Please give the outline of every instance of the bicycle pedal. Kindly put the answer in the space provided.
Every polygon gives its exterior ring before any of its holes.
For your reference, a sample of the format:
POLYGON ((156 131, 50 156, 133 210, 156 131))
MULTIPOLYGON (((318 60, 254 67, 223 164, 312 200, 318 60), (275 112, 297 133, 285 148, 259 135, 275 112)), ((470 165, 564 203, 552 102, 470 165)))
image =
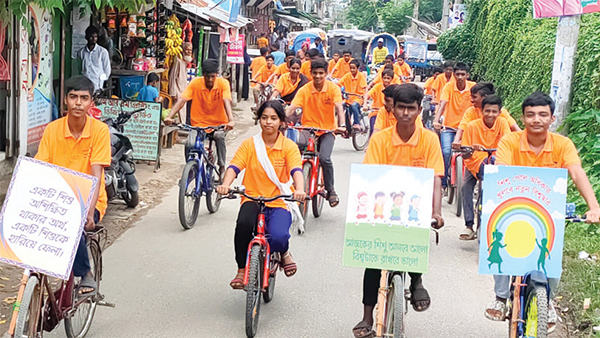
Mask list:
POLYGON ((114 308, 116 307, 116 304, 107 302, 102 300, 100 301, 98 301, 97 305, 102 306, 114 308))

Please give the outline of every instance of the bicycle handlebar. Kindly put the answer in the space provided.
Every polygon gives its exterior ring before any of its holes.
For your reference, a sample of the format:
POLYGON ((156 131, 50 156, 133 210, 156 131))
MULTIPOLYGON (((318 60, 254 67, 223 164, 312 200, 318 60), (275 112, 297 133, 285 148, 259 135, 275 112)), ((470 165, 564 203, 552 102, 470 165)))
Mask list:
POLYGON ((190 130, 203 131, 211 129, 215 131, 224 130, 226 126, 224 125, 217 126, 201 127, 196 127, 186 124, 178 124, 177 127, 181 128, 179 129, 190 130))
MULTIPOLYGON (((293 197, 293 195, 285 195, 283 194, 268 198, 261 196, 251 196, 245 193, 245 189, 241 189, 240 187, 235 187, 232 189, 230 189, 228 195, 224 195, 221 199, 233 199, 238 198, 234 195, 240 195, 245 197, 253 201, 261 203, 265 203, 272 202, 278 199, 282 199, 286 201, 293 202, 297 202, 293 197)), ((308 196, 305 200, 309 200, 308 196)))
POLYGON ((312 127, 298 126, 288 125, 288 128, 300 130, 306 130, 312 133, 321 132, 330 133, 332 133, 336 134, 338 132, 335 130, 331 130, 323 129, 312 127))
POLYGON ((471 146, 460 146, 460 151, 463 152, 471 152, 478 151, 490 153, 497 151, 497 149, 495 148, 489 148, 475 149, 471 146))

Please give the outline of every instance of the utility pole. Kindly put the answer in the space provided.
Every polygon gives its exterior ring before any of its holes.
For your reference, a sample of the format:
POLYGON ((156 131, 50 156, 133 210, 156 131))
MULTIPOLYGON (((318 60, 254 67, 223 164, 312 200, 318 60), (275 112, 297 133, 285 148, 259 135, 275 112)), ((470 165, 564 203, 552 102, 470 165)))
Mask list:
POLYGON ((443 6, 443 10, 441 24, 441 31, 443 32, 447 30, 448 26, 449 13, 450 9, 450 4, 451 6, 450 0, 442 0, 444 1, 443 6))
POLYGON ((550 95, 554 101, 556 106, 555 111, 556 120, 551 126, 551 131, 556 131, 559 126, 561 126, 568 113, 571 94, 572 79, 574 71, 574 61, 577 48, 580 26, 580 15, 573 16, 564 16, 558 18, 558 22, 555 47, 550 95))
MULTIPOLYGON (((413 18, 417 20, 419 19, 419 4, 420 0, 413 0, 415 1, 413 9, 413 18)), ((412 25, 412 36, 416 38, 418 37, 418 27, 417 25, 413 20, 412 25)))

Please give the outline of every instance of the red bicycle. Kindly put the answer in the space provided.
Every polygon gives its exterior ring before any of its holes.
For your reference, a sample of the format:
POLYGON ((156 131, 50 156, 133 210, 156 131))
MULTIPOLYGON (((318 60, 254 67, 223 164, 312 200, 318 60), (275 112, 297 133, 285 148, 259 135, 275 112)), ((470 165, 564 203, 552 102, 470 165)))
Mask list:
POLYGON ((303 226, 298 229, 298 234, 304 233, 307 222, 309 204, 312 200, 312 211, 315 218, 320 217, 323 208, 325 197, 325 190, 323 173, 320 165, 316 142, 317 132, 332 133, 335 131, 310 127, 298 126, 291 126, 289 127, 300 131, 304 130, 309 131, 310 135, 307 144, 306 149, 302 151, 302 167, 306 194, 309 199, 300 203, 300 208, 303 218, 303 226))
POLYGON ((257 331, 261 300, 260 296, 262 292, 264 302, 268 303, 273 299, 275 286, 276 272, 280 268, 281 258, 279 253, 270 251, 270 247, 265 234, 265 204, 279 199, 283 199, 287 201, 295 201, 292 195, 280 195, 269 198, 261 197, 263 196, 255 197, 247 195, 243 186, 239 186, 230 190, 228 195, 221 198, 236 199, 238 194, 258 203, 259 211, 257 226, 254 237, 249 244, 244 279, 244 289, 247 293, 246 300, 246 307, 245 324, 247 337, 254 337, 257 331))

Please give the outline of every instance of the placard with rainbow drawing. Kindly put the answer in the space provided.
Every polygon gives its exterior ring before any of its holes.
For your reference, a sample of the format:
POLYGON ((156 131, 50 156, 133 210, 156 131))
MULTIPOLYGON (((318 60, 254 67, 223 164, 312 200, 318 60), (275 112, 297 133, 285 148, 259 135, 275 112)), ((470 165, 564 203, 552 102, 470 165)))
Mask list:
POLYGON ((522 275, 534 270, 542 271, 550 278, 559 278, 562 270, 562 253, 563 249, 567 184, 567 169, 560 169, 487 165, 484 172, 479 263, 479 274, 522 275))

